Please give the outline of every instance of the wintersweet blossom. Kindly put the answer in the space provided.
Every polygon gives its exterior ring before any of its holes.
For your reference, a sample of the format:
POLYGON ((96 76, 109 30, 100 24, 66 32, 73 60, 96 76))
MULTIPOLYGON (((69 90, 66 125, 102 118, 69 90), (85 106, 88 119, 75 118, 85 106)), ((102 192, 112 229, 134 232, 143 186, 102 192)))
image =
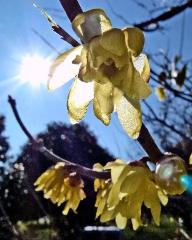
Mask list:
POLYGON ((84 191, 83 192, 84 183, 82 179, 78 176, 74 175, 75 176, 70 176, 68 172, 65 170, 65 166, 63 162, 59 162, 53 167, 52 167, 46 171, 38 178, 34 184, 36 187, 36 191, 43 191, 44 193, 44 198, 49 199, 55 204, 59 206, 65 202, 65 206, 63 212, 64 216, 65 214, 66 216, 71 208, 76 214, 76 209, 78 208, 80 201, 84 199, 86 197, 84 191))
POLYGON ((102 121, 106 125, 110 124, 111 113, 116 111, 120 122, 127 133, 133 138, 137 138, 141 129, 142 119, 139 100, 146 98, 150 95, 151 91, 147 83, 150 75, 150 69, 148 59, 142 52, 144 44, 144 34, 137 28, 129 28, 121 29, 113 28, 109 19, 103 10, 99 9, 94 9, 77 15, 72 24, 74 30, 82 41, 82 45, 73 48, 65 52, 56 58, 50 69, 48 85, 48 89, 54 89, 61 86, 71 79, 75 78, 74 82, 68 96, 68 101, 67 103, 69 115, 72 122, 79 122, 84 116, 91 101, 93 101, 93 107, 96 117, 102 121))
POLYGON ((151 213, 155 223, 159 226, 160 220, 161 204, 166 205, 168 201, 167 193, 155 182, 155 178, 153 173, 147 168, 143 166, 134 166, 128 165, 121 160, 117 160, 109 163, 103 168, 100 164, 96 164, 94 168, 99 170, 104 169, 111 169, 111 181, 107 180, 103 180, 95 179, 95 190, 97 193, 97 197, 95 206, 97 207, 96 217, 100 217, 100 222, 106 222, 114 220, 120 229, 124 229, 129 221, 131 221, 135 231, 142 224, 141 215, 141 209, 143 205, 151 210, 151 213))

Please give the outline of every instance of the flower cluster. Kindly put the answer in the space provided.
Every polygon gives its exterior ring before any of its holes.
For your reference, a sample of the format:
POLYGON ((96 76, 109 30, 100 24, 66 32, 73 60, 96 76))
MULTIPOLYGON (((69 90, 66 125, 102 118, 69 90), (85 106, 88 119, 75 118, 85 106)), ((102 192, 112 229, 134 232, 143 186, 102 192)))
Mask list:
MULTIPOLYGON (((161 204, 166 205, 168 201, 168 194, 164 188, 156 181, 155 174, 147 168, 143 166, 136 166, 128 165, 121 160, 117 160, 114 162, 110 162, 104 168, 99 164, 95 164, 95 169, 104 170, 111 169, 111 180, 103 180, 95 179, 95 190, 97 193, 97 197, 95 206, 97 207, 96 217, 100 217, 100 222, 107 222, 115 219, 117 225, 120 229, 124 229, 127 225, 128 221, 132 221, 133 229, 135 230, 142 224, 141 215, 141 209, 143 205, 150 210, 155 223, 159 226, 160 220, 161 204)), ((173 192, 169 191, 170 195, 180 194, 184 191, 184 187, 178 188, 178 193, 175 188, 173 192)))
POLYGON ((137 28, 128 28, 122 29, 113 28, 110 21, 102 9, 94 9, 78 15, 74 20, 72 24, 74 30, 82 40, 83 44, 77 47, 71 49, 57 57, 50 69, 50 75, 48 85, 49 89, 54 89, 61 86, 71 79, 76 77, 68 96, 68 103, 67 103, 69 115, 72 122, 79 122, 84 116, 87 110, 89 103, 93 100, 93 107, 96 117, 102 121, 106 125, 110 124, 111 113, 116 111, 119 119, 126 132, 133 138, 137 138, 139 134, 142 123, 140 105, 139 100, 146 98, 150 95, 151 91, 147 83, 150 75, 150 69, 147 57, 142 52, 144 44, 144 34, 137 28))
MULTIPOLYGON (((168 195, 182 194, 185 189, 185 183, 182 187, 182 181, 187 181, 182 177, 187 175, 184 165, 183 160, 175 156, 171 156, 157 164, 156 172, 150 171, 145 165, 139 162, 135 164, 126 164, 122 159, 107 163, 104 167, 99 163, 94 165, 94 170, 99 171, 107 170, 111 172, 111 177, 108 179, 95 179, 94 184, 94 188, 97 193, 95 206, 97 207, 96 217, 100 217, 100 222, 107 222, 115 219, 117 225, 120 229, 124 229, 130 220, 132 223, 134 231, 142 224, 141 218, 142 214, 141 210, 143 205, 150 210, 155 223, 159 226, 160 220, 161 204, 166 205, 168 201, 168 195)), ((86 197, 83 189, 84 185, 83 181, 78 174, 69 172, 69 168, 67 168, 63 162, 60 162, 46 171, 35 181, 36 191, 43 191, 45 199, 50 199, 53 203, 59 206, 65 202, 63 213, 66 216, 71 208, 75 213, 79 205, 80 201, 86 197)))
POLYGON ((66 216, 71 208, 76 214, 76 209, 78 208, 80 201, 84 199, 86 197, 84 191, 83 192, 84 183, 82 179, 78 176, 76 175, 69 175, 68 171, 66 171, 65 166, 63 162, 59 162, 53 167, 52 167, 46 171, 38 178, 34 184, 36 187, 36 191, 43 191, 44 193, 44 198, 49 199, 55 204, 59 206, 65 202, 65 206, 63 212, 64 216, 65 214, 66 216))

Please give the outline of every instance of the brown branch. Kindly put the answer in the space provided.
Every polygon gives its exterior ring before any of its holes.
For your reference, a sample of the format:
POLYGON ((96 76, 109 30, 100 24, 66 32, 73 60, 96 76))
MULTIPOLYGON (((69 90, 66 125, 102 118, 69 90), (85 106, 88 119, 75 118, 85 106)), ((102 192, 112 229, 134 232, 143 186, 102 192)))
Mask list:
POLYGON ((8 98, 8 101, 10 105, 16 119, 18 123, 22 130, 28 138, 34 149, 35 150, 41 152, 43 155, 54 163, 56 164, 58 162, 64 162, 66 167, 67 169, 68 167, 69 172, 77 172, 79 175, 84 176, 91 179, 98 178, 103 179, 107 179, 111 177, 110 172, 108 171, 103 171, 101 172, 93 170, 89 168, 87 168, 78 164, 72 163, 69 161, 58 156, 49 150, 44 146, 42 141, 35 140, 35 139, 31 134, 22 121, 19 114, 17 110, 15 98, 14 100, 10 95, 8 98))
POLYGON ((150 134, 148 130, 144 124, 143 122, 142 127, 138 139, 137 139, 140 144, 148 155, 151 161, 155 163, 158 162, 163 155, 163 154, 156 144, 154 140, 150 134))
POLYGON ((61 36, 61 40, 62 39, 70 44, 74 47, 81 45, 78 43, 80 42, 78 42, 67 32, 61 27, 57 24, 58 25, 53 25, 52 27, 53 31, 57 33, 57 34, 61 36))
POLYGON ((74 20, 74 19, 78 14, 83 12, 77 0, 59 0, 68 17, 71 22, 74 20))
POLYGON ((53 31, 60 35, 62 39, 70 44, 75 47, 79 45, 79 43, 67 32, 60 26, 52 20, 52 18, 47 14, 45 10, 40 7, 40 6, 35 3, 34 2, 34 6, 40 10, 42 14, 46 17, 48 21, 51 25, 53 31))
POLYGON ((16 108, 16 103, 15 99, 13 99, 9 94, 8 99, 8 101, 11 106, 13 112, 16 119, 22 130, 29 139, 29 140, 32 144, 36 143, 36 141, 25 126, 22 121, 20 117, 16 108))
POLYGON ((184 5, 183 3, 183 5, 171 8, 170 10, 156 17, 141 23, 135 24, 133 25, 135 26, 139 28, 140 28, 145 31, 145 29, 146 31, 148 26, 152 24, 156 24, 156 25, 160 22, 165 21, 177 15, 182 12, 188 8, 191 8, 192 6, 192 0, 187 1, 184 5))

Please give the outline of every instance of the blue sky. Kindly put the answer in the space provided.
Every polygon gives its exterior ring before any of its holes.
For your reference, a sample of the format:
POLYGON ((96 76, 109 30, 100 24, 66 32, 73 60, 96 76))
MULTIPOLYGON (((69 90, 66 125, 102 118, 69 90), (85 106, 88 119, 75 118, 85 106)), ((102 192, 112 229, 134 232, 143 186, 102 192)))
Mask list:
MULTIPOLYGON (((33 5, 32 0, 1 0, 0 15, 0 37, 1 41, 0 54, 0 64, 1 68, 0 75, 0 114, 6 115, 6 135, 9 137, 13 154, 17 154, 21 146, 26 142, 26 138, 21 131, 15 120, 7 103, 7 95, 10 94, 17 100, 19 111, 24 121, 30 130, 34 135, 46 128, 46 124, 52 121, 59 121, 69 123, 66 106, 66 97, 71 83, 53 92, 49 92, 44 85, 37 89, 32 88, 30 85, 19 85, 17 80, 13 80, 14 76, 19 75, 20 64, 24 56, 28 54, 38 54, 44 57, 55 57, 56 53, 41 40, 31 29, 37 30, 42 35, 54 46, 61 52, 71 47, 50 30, 50 27, 47 21, 33 5)), ((123 132, 123 130, 114 116, 110 126, 106 127, 101 123, 94 116, 90 107, 84 121, 88 124, 91 130, 97 135, 99 143, 111 151, 118 158, 130 159, 134 158, 141 149, 136 141, 129 140, 123 132)), ((170 56, 178 51, 180 44, 181 24, 182 14, 166 23, 167 30, 164 34, 158 33, 151 33, 145 34, 146 38, 145 50, 152 53, 158 51, 158 49, 169 49, 170 56)), ((133 1, 119 0, 117 5, 117 0, 109 0, 114 9, 125 17, 130 24, 142 21, 151 17, 143 10, 136 5, 133 1)), ((84 10, 92 8, 103 8, 111 19, 115 27, 125 27, 125 24, 114 16, 105 0, 80 0, 79 2, 84 10)), ((187 10, 185 14, 185 26, 186 38, 184 38, 183 54, 186 59, 191 58, 191 54, 192 30, 190 25, 191 11, 187 10)), ((58 0, 41 0, 35 1, 45 8, 57 8, 62 10, 58 0)), ((75 37, 71 29, 71 25, 63 12, 63 18, 53 17, 61 26, 75 37)), ((151 96, 148 100, 158 107, 158 103, 155 97, 151 96)), ((50 15, 54 12, 49 11, 50 15)), ((62 16, 60 11, 58 15, 62 16)), ((150 3, 150 0, 146 1, 150 3)))

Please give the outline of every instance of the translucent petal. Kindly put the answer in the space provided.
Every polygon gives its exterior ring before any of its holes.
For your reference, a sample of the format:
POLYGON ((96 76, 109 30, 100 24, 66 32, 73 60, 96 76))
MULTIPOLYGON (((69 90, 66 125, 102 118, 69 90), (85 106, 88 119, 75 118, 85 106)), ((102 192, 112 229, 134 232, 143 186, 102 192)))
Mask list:
POLYGON ((129 136, 135 139, 139 136, 140 131, 142 124, 142 119, 140 106, 139 101, 134 100, 130 99, 126 99, 125 97, 122 97, 120 102, 119 103, 116 108, 119 120, 122 125, 122 126, 129 136))
POLYGON ((128 200, 126 205, 123 211, 122 210, 122 215, 127 217, 128 218, 140 218, 141 214, 141 207, 143 202, 143 198, 145 189, 143 185, 140 186, 140 187, 135 193, 128 196, 127 199, 128 200))
POLYGON ((111 168, 116 166, 117 167, 123 165, 125 165, 125 162, 123 160, 119 159, 117 159, 117 160, 109 162, 103 167, 104 170, 111 169, 111 168))
POLYGON ((69 201, 67 202, 66 203, 62 213, 63 215, 67 215, 70 209, 70 202, 69 201))
POLYGON ((110 121, 110 115, 113 111, 113 107, 112 88, 112 84, 109 82, 108 82, 104 84, 96 83, 95 81, 94 90, 94 99, 93 104, 94 108, 94 112, 97 117, 98 118, 106 125, 108 125, 110 121))
POLYGON ((150 67, 148 59, 146 55, 145 54, 141 54, 136 58, 134 58, 133 63, 133 64, 136 69, 140 74, 142 79, 146 82, 148 82, 150 77, 150 67))
POLYGON ((116 87, 114 87, 113 90, 113 99, 114 109, 114 113, 116 111, 116 107, 119 102, 120 101, 122 96, 123 96, 123 92, 119 89, 116 87))
POLYGON ((132 218, 131 221, 132 222, 133 230, 137 230, 139 227, 140 225, 141 227, 141 220, 134 218, 132 218))
POLYGON ((101 214, 100 220, 102 223, 105 222, 107 222, 115 218, 115 213, 116 215, 115 210, 110 210, 110 212, 107 208, 104 212, 103 210, 102 216, 101 214))
POLYGON ((122 183, 118 182, 114 185, 113 184, 111 191, 109 192, 109 196, 107 202, 109 207, 112 208, 118 204, 120 200, 119 196, 121 184, 122 183))
POLYGON ((111 178, 114 185, 118 180, 123 171, 126 167, 126 164, 122 164, 124 165, 115 166, 111 168, 111 178))
POLYGON ((78 72, 79 72, 80 64, 73 64, 73 60, 77 57, 76 56, 81 54, 81 49, 82 51, 83 46, 78 46, 67 51, 57 57, 53 62, 50 68, 49 75, 48 84, 48 88, 49 90, 53 90, 63 85, 76 76, 77 76, 78 72))
POLYGON ((123 182, 121 186, 121 187, 120 191, 124 193, 127 193, 128 195, 132 194, 137 191, 139 187, 142 182, 142 179, 138 172, 136 172, 132 171, 132 173, 128 175, 124 181, 123 182))
POLYGON ((127 72, 124 76, 124 79, 119 87, 126 95, 128 97, 135 99, 142 99, 146 98, 151 94, 151 90, 147 83, 143 80, 140 74, 136 69, 133 64, 132 60, 130 60, 130 61, 127 68, 127 72))
POLYGON ((122 216, 121 214, 117 214, 115 221, 116 220, 117 227, 120 229, 125 229, 125 228, 127 224, 127 218, 122 216))
POLYGON ((161 207, 159 199, 157 194, 157 190, 154 184, 154 183, 147 181, 146 184, 147 186, 145 196, 144 202, 146 207, 151 209, 151 213, 156 224, 159 225, 160 221, 160 217, 161 207))
POLYGON ((157 194, 158 193, 159 200, 161 201, 162 205, 165 205, 163 206, 167 205, 168 201, 168 199, 167 195, 166 195, 162 192, 164 191, 158 190, 157 194))
POLYGON ((126 50, 125 37, 123 33, 120 29, 116 29, 114 28, 104 33, 100 39, 100 41, 99 41, 102 47, 106 50, 118 56, 120 56, 124 54, 126 50))
MULTIPOLYGON (((121 193, 120 190, 122 183, 126 177, 129 171, 129 167, 124 164, 124 166, 125 166, 123 170, 118 178, 118 181, 114 184, 113 184, 110 192, 109 193, 108 201, 107 201, 110 207, 116 206, 119 202, 121 197, 121 193)), ((116 167, 112 168, 112 172, 113 170, 113 169, 116 167)))
POLYGON ((144 41, 145 41, 143 32, 138 28, 127 28, 123 30, 124 32, 128 47, 128 48, 132 50, 134 56, 138 56, 142 51, 144 46, 144 41))
POLYGON ((89 42, 93 37, 101 35, 106 31, 107 31, 112 28, 112 26, 110 20, 102 9, 93 9, 86 12, 84 12, 76 16, 72 23, 72 26, 77 35, 78 35, 83 42, 89 42))
POLYGON ((84 116, 87 111, 88 106, 90 102, 93 98, 94 92, 93 94, 94 89, 93 82, 86 83, 76 78, 71 89, 69 93, 68 98, 67 105, 70 118, 70 120, 74 123, 76 123, 80 121, 84 116))

